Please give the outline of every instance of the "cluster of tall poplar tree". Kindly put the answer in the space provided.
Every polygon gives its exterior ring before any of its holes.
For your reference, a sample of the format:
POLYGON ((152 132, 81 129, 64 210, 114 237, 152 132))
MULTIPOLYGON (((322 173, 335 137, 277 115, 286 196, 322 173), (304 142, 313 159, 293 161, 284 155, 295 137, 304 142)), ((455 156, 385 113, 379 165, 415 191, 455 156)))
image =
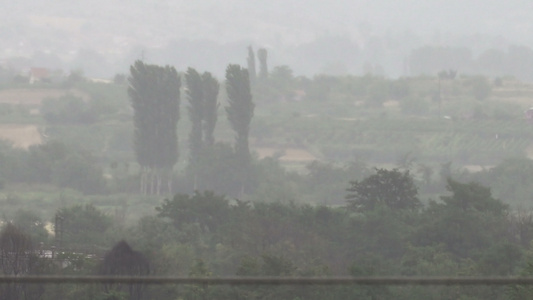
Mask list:
POLYGON ((185 77, 187 87, 186 91, 186 96, 189 103, 188 111, 191 123, 191 131, 189 135, 189 145, 190 155, 189 162, 192 168, 194 179, 194 189, 197 190, 198 176, 197 172, 201 157, 202 151, 208 147, 212 147, 215 141, 214 132, 218 117, 217 113, 219 105, 218 101, 219 85, 218 81, 213 77, 211 73, 206 72, 201 75, 193 68, 188 68, 185 77))
MULTIPOLYGON (((134 127, 134 148, 137 161, 141 167, 140 190, 142 194, 160 194, 162 190, 162 182, 166 180, 168 193, 172 193, 172 180, 173 168, 178 160, 178 145, 177 124, 179 120, 181 79, 174 67, 151 65, 137 60, 130 68, 129 86, 128 91, 134 113, 133 119, 134 127)), ((210 72, 201 73, 189 67, 184 76, 186 87, 184 91, 188 104, 188 113, 191 123, 191 129, 188 139, 190 153, 189 162, 192 167, 194 179, 194 190, 197 186, 197 169, 204 149, 214 146, 215 140, 214 132, 217 123, 219 103, 218 98, 220 84, 210 72)), ((227 118, 236 134, 234 150, 240 169, 239 175, 243 191, 247 171, 251 161, 248 138, 254 107, 251 94, 249 73, 245 68, 231 64, 227 67, 225 85, 228 97, 227 118)))
POLYGON ((237 169, 238 179, 241 184, 241 196, 245 191, 245 182, 250 171, 251 161, 251 157, 249 147, 249 135, 251 119, 252 119, 255 105, 253 104, 248 70, 238 65, 229 65, 226 70, 226 90, 229 105, 225 107, 227 114, 227 118, 236 134, 235 139, 235 154, 239 165, 235 166, 237 169))
POLYGON ((265 80, 268 76, 268 66, 267 62, 268 54, 267 50, 265 48, 261 48, 257 50, 257 57, 259 61, 259 71, 257 75, 256 68, 256 60, 254 51, 251 45, 250 47, 249 45, 248 50, 247 64, 250 81, 253 85, 259 76, 260 80, 265 80))
POLYGON ((181 80, 175 68, 167 66, 148 65, 138 59, 130 68, 129 86, 128 91, 134 113, 133 119, 134 129, 134 147, 136 158, 141 168, 140 181, 140 192, 146 194, 160 194, 163 180, 166 180, 168 192, 172 192, 172 170, 178 159, 178 148, 177 125, 179 118, 181 80))

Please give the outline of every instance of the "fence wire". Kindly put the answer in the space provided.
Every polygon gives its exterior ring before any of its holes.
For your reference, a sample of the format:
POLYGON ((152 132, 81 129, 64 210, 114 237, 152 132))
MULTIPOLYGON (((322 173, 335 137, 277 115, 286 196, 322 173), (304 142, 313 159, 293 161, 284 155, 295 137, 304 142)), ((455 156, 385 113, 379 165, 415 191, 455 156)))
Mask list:
POLYGON ((0 276, 0 284, 15 283, 68 284, 120 284, 175 285, 191 284, 206 285, 318 285, 324 286, 339 285, 436 285, 444 286, 459 285, 479 286, 484 285, 496 286, 515 285, 533 285, 533 277, 335 277, 323 278, 307 277, 303 278, 291 277, 233 277, 211 278, 169 277, 133 277, 99 276, 0 276))

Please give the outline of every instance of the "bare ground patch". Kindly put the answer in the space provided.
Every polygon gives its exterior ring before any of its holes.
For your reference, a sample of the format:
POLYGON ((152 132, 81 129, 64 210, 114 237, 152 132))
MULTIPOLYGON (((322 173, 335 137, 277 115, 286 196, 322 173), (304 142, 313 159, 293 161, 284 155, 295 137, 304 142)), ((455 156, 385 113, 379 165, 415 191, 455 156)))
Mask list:
POLYGON ((529 159, 533 159, 533 144, 531 144, 527 147, 526 151, 526 155, 529 159))
POLYGON ((7 140, 13 143, 14 148, 15 147, 27 149, 29 146, 42 143, 42 137, 37 126, 33 125, 6 124, 5 124, 0 124, 0 139, 7 140))
POLYGON ((284 149, 276 148, 262 147, 264 148, 257 148, 253 149, 258 153, 260 158, 278 156, 281 161, 292 161, 296 162, 296 161, 300 162, 311 161, 317 160, 318 158, 305 149, 297 148, 288 148, 284 149))
POLYGON ((530 97, 503 97, 501 98, 495 98, 496 101, 507 103, 512 103, 517 104, 525 108, 527 108, 533 106, 533 99, 530 97))

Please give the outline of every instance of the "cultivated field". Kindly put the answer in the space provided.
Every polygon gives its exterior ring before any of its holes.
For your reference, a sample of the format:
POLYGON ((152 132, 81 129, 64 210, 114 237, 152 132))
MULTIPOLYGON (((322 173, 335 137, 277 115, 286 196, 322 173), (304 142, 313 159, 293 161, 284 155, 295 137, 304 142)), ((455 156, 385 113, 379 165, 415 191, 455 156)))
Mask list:
POLYGON ((53 89, 8 89, 4 90, 0 90, 0 103, 11 104, 30 105, 28 106, 40 105, 43 100, 47 98, 58 98, 67 94, 73 94, 86 100, 88 100, 89 96, 81 91, 75 90, 53 89))
POLYGON ((33 125, 7 124, 0 124, 0 139, 11 141, 15 147, 27 149, 30 145, 39 144, 42 142, 42 137, 37 126, 33 125))

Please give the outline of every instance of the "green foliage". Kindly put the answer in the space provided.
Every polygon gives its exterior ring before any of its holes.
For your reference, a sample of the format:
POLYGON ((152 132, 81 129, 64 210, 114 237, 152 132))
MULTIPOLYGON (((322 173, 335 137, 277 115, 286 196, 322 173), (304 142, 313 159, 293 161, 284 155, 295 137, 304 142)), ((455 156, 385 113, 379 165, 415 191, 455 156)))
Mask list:
POLYGON ((43 100, 41 108, 41 113, 43 114, 43 118, 50 124, 90 124, 96 122, 98 118, 98 114, 92 105, 82 98, 71 94, 67 94, 56 99, 50 98, 43 100))
POLYGON ((219 89, 219 84, 216 78, 213 77, 211 73, 205 71, 202 75, 203 92, 205 101, 204 106, 204 112, 203 116, 204 120, 203 126, 204 132, 205 145, 212 147, 215 142, 214 133, 215 128, 217 121, 218 116, 217 115, 220 104, 217 99, 218 99, 219 89))
POLYGON ((485 77, 479 76, 476 77, 472 78, 469 83, 471 85, 472 93, 475 99, 480 100, 484 100, 488 98, 488 97, 491 93, 491 84, 485 77))
POLYGON ((329 76, 324 75, 320 75, 314 77, 312 81, 308 82, 305 87, 306 97, 309 101, 318 102, 324 103, 328 101, 330 97, 331 92, 333 83, 337 81, 337 78, 329 76))
POLYGON ((96 245, 102 246, 105 242, 105 238, 104 233, 111 228, 112 223, 112 219, 107 215, 92 205, 78 205, 61 209, 56 212, 56 238, 62 239, 63 245, 69 247, 88 247, 96 245))
POLYGON ((364 163, 359 162, 355 162, 344 165, 337 165, 330 163, 326 163, 318 161, 314 161, 306 165, 307 174, 303 178, 303 186, 299 191, 300 197, 307 200, 304 202, 319 203, 330 205, 340 205, 345 204, 345 190, 347 178, 354 180, 360 180, 369 175, 371 171, 367 167, 364 163))
POLYGON ((78 69, 79 70, 71 70, 69 75, 67 77, 63 83, 64 88, 71 88, 77 85, 86 81, 86 79, 83 73, 83 71, 78 69))
MULTIPOLYGON (((135 241, 141 251, 147 255, 147 257, 157 265, 156 269, 161 270, 163 274, 167 274, 162 271, 167 270, 167 262, 159 260, 161 257, 159 254, 160 250, 164 249, 165 245, 169 247, 173 247, 181 236, 175 229, 172 223, 155 216, 145 216, 140 218, 136 225, 128 230, 128 236, 135 241)), ((171 252, 170 249, 164 252, 171 252)), ((172 275, 172 272, 167 273, 172 275)), ((164 253, 163 255, 168 255, 164 253)))
POLYGON ((390 84, 390 96, 397 100, 402 100, 411 96, 412 91, 410 90, 412 89, 410 83, 409 79, 405 78, 401 78, 399 79, 390 84))
POLYGON ((467 184, 448 179, 448 190, 452 192, 452 196, 441 196, 441 203, 431 202, 427 210, 423 215, 425 226, 419 228, 414 237, 417 245, 429 245, 439 243, 445 244, 446 250, 462 258, 468 257, 472 253, 486 249, 496 241, 505 242, 511 239, 506 229, 507 219, 507 206, 498 200, 493 198, 490 189, 474 182, 467 184))
POLYGON ((128 96, 126 86, 126 75, 121 75, 123 78, 123 83, 101 83, 88 81, 76 85, 76 88, 89 95, 90 98, 88 102, 93 112, 101 117, 110 117, 118 113, 124 113, 128 108, 128 96))
POLYGON ((260 48, 257 52, 257 56, 260 64, 259 67, 259 76, 262 80, 266 79, 269 75, 267 62, 268 54, 267 50, 264 48, 260 48))
POLYGON ((125 85, 127 82, 127 75, 119 73, 117 73, 113 78, 113 82, 118 85, 125 85))
POLYGON ((504 214, 509 206, 504 204, 499 200, 493 198, 490 189, 477 183, 473 182, 467 184, 458 182, 450 178, 449 177, 447 189, 454 194, 451 196, 440 196, 445 206, 461 210, 464 212, 469 211, 474 211, 491 213, 500 216, 504 214))
POLYGON ((525 207, 529 207, 533 188, 530 181, 533 176, 533 161, 527 158, 514 158, 504 160, 492 168, 478 173, 473 177, 486 185, 490 185, 493 193, 495 197, 501 199, 507 203, 516 205, 520 205, 525 207))
POLYGON ((201 75, 197 71, 192 68, 188 68, 185 77, 187 88, 185 92, 189 103, 188 111, 191 124, 191 131, 189 135, 189 145, 190 160, 193 165, 198 164, 199 155, 202 148, 202 144, 203 140, 202 135, 204 112, 205 101, 201 75))
POLYGON ((255 55, 252 46, 249 46, 248 48, 247 67, 249 71, 250 81, 252 85, 255 83, 257 77, 256 66, 255 55))
MULTIPOLYGON (((532 297, 533 295, 533 287, 526 285, 514 285, 516 286, 512 286, 507 292, 507 297, 508 295, 509 299, 516 300, 527 299, 532 297)), ((521 278, 522 277, 526 277, 530 278, 533 274, 533 263, 529 260, 522 269, 520 273, 521 278)))
POLYGON ((389 85, 387 81, 377 78, 372 80, 366 88, 366 96, 365 102, 368 106, 373 107, 380 107, 388 100, 389 94, 389 85))
POLYGON ((380 206, 384 206, 395 209, 414 209, 420 207, 420 202, 417 195, 418 190, 409 171, 402 172, 396 169, 391 170, 381 169, 376 169, 376 174, 370 176, 360 181, 350 181, 351 187, 346 190, 351 193, 346 196, 349 208, 356 211, 365 211, 372 210, 380 206))
POLYGON ((189 277, 199 278, 211 277, 212 275, 204 261, 200 259, 196 259, 193 264, 189 273, 189 277))
POLYGON ((269 157, 253 162, 253 172, 249 176, 249 183, 251 194, 248 199, 254 202, 286 202, 295 201, 297 193, 296 178, 295 174, 290 174, 285 170, 277 159, 269 157))
POLYGON ((192 272, 192 266, 195 261, 197 254, 192 244, 188 243, 180 243, 165 241, 167 243, 162 246, 159 256, 153 258, 154 264, 157 268, 158 273, 161 274, 177 276, 186 276, 192 272))
POLYGON ((444 276, 447 274, 460 274, 460 263, 456 261, 453 255, 449 251, 448 253, 442 244, 437 244, 431 246, 417 247, 410 245, 407 247, 406 252, 402 258, 401 263, 401 273, 405 276, 429 275, 434 276, 444 276))
POLYGON ((274 95, 278 95, 277 98, 289 96, 290 97, 293 92, 294 87, 295 83, 295 80, 292 69, 289 66, 283 65, 274 67, 269 77, 269 81, 268 81, 270 88, 274 90, 274 95))
POLYGON ((21 150, 12 148, 6 144, 4 149, 0 149, 0 179, 2 179, 7 183, 15 183, 20 182, 46 184, 53 184, 62 188, 73 188, 87 194, 99 194, 107 192, 107 184, 104 178, 102 169, 98 166, 95 158, 87 152, 68 146, 61 142, 52 140, 43 144, 31 146, 28 150, 21 150))
POLYGON ((400 105, 402 112, 406 114, 417 115, 425 115, 429 112, 430 106, 427 100, 423 99, 424 98, 413 96, 415 97, 408 97, 402 100, 401 99, 400 105))
MULTIPOLYGON (((353 262, 349 267, 349 275, 356 277, 362 276, 364 277, 377 276, 383 274, 383 272, 390 273, 390 266, 387 266, 387 259, 374 254, 368 254, 368 255, 353 262)), ((364 299, 387 299, 392 298, 397 295, 392 293, 391 288, 386 286, 385 287, 377 286, 355 286, 350 290, 353 297, 364 299)))
POLYGON ((165 199, 160 207, 155 208, 159 217, 166 217, 171 219, 176 228, 181 228, 186 224, 197 223, 200 228, 213 232, 217 230, 224 222, 228 215, 229 209, 228 200, 223 196, 216 195, 210 191, 204 191, 204 193, 195 192, 192 196, 185 194, 176 194, 172 200, 165 199))
POLYGON ((164 67, 153 65, 146 65, 138 60, 131 68, 130 87, 128 91, 134 112, 135 140, 135 150, 138 162, 143 166, 159 166, 164 167, 173 166, 177 159, 177 141, 176 126, 179 114, 179 95, 180 81, 174 68, 168 66, 164 67))
MULTIPOLYGON (((39 275, 43 273, 44 269, 42 266, 40 258, 33 252, 35 248, 30 237, 25 233, 11 223, 7 223, 2 229, 0 233, 0 274, 7 276, 24 276, 39 275)), ((32 285, 25 283, 12 283, 0 285, 0 295, 5 299, 38 299, 42 296, 44 289, 42 284, 36 284, 32 285)))
POLYGON ((7 223, 2 229, 0 233, 0 272, 4 275, 13 275, 18 276, 30 274, 34 266, 32 259, 32 255, 23 255, 27 252, 31 252, 34 248, 31 238, 12 223, 7 223))
POLYGON ((512 242, 496 242, 487 249, 484 252, 479 261, 479 268, 481 273, 491 276, 511 276, 517 273, 517 271, 523 262, 524 254, 524 250, 518 245, 512 242))
POLYGON ((237 270, 236 274, 240 276, 284 276, 286 277, 294 275, 296 271, 296 268, 291 261, 284 257, 270 254, 263 254, 260 260, 250 257, 246 256, 241 259, 241 264, 237 270))
POLYGON ((116 291, 109 291, 111 292, 106 292, 96 297, 98 298, 95 299, 100 300, 127 300, 128 298, 128 296, 126 292, 116 291))
MULTIPOLYGON (((141 253, 132 249, 123 239, 112 247, 110 251, 106 253, 99 267, 98 274, 104 276, 148 276, 150 273, 150 267, 148 259, 141 253)), ((104 284, 104 289, 107 294, 112 291, 128 293, 129 299, 141 299, 145 288, 145 284, 132 284, 124 285, 104 284)))
POLYGON ((102 170, 94 165, 94 158, 85 155, 81 154, 71 154, 58 163, 53 171, 54 177, 53 181, 58 187, 65 188, 72 188, 86 194, 98 194, 107 192, 107 185, 102 173, 102 170))
MULTIPOLYGON (((294 77, 289 67, 279 66, 252 86, 257 105, 241 106, 233 116, 246 115, 247 127, 254 114, 256 146, 283 149, 295 147, 309 151, 320 160, 312 163, 288 162, 278 157, 258 159, 250 156, 246 167, 241 162, 238 130, 235 146, 215 142, 219 84, 210 73, 194 74, 197 92, 204 93, 202 111, 194 120, 197 147, 189 152, 199 158, 195 170, 184 163, 177 166, 186 172, 172 174, 182 193, 160 203, 155 216, 146 216, 136 222, 136 218, 157 202, 157 197, 107 196, 89 198, 67 190, 58 197, 57 189, 75 188, 86 193, 109 191, 99 165, 110 166, 106 171, 116 182, 113 191, 132 191, 135 167, 129 141, 140 129, 126 130, 129 123, 124 85, 77 82, 72 85, 90 96, 88 100, 73 99, 73 105, 46 105, 70 117, 88 111, 95 114, 98 124, 68 128, 59 124, 45 128, 46 137, 61 137, 62 142, 52 141, 26 150, 13 148, 8 143, 0 145, 0 177, 6 184, 0 196, 4 219, 28 231, 34 241, 49 242, 42 220, 34 211, 57 207, 56 201, 71 203, 94 203, 91 209, 83 205, 60 209, 58 216, 67 215, 62 236, 55 236, 67 247, 101 249, 111 241, 126 236, 151 259, 155 275, 189 276, 337 276, 348 274, 355 276, 455 276, 459 275, 516 276, 524 268, 533 226, 530 215, 523 211, 515 213, 496 198, 527 205, 530 198, 530 161, 524 158, 508 160, 489 168, 503 158, 525 155, 533 136, 531 128, 522 121, 523 108, 496 101, 510 93, 514 96, 528 96, 528 91, 512 91, 506 78, 505 89, 494 89, 489 96, 476 96, 476 77, 449 78, 448 72, 439 76, 393 80, 372 76, 317 76, 313 78, 294 77), (438 196, 443 191, 446 177, 479 180, 482 184, 447 181, 449 193, 421 207, 413 176, 424 182, 424 191, 438 196), (400 157, 406 157, 401 170, 369 169, 362 160, 384 167, 398 162, 400 157), (475 173, 463 171, 462 164, 482 164, 483 171, 475 173), (432 175, 436 161, 449 161, 440 176, 432 175), (440 77, 441 107, 429 101, 438 87, 440 77), (347 180, 352 180, 348 206, 343 206, 347 180), (115 213, 122 226, 113 227, 110 209, 120 207, 115 213), (417 159, 418 171, 402 171, 414 166, 411 159, 417 159), (396 99, 400 107, 382 103, 396 99), (32 208, 15 212, 18 205, 32 208), (33 194, 34 184, 44 190, 33 194), (288 172, 285 165, 302 172, 288 172), (231 200, 220 193, 241 198, 231 200), (358 163, 345 163, 356 158, 358 163), (29 189, 24 194, 16 189, 29 189), (491 96, 491 100, 476 101, 491 96)), ((150 298, 285 299, 501 299, 505 294, 499 289, 450 287, 390 287, 386 289, 362 287, 159 287, 147 291, 150 298)), ((46 298, 105 299, 128 298, 122 291, 105 293, 89 287, 62 285, 46 289, 46 298)), ((146 73, 131 98, 143 96, 140 90, 175 92, 176 86, 162 90, 158 83, 171 81, 172 73, 158 78, 160 67, 144 65, 146 73)), ((91 273, 92 262, 73 251, 59 255, 71 263, 68 268, 42 268, 50 273, 75 275, 91 273)), ((152 126, 157 106, 165 112, 161 119, 172 120, 169 107, 154 105, 158 97, 154 96, 146 105, 146 124, 152 126)), ((219 123, 217 140, 230 140, 232 121, 219 123)), ((245 70, 239 67, 237 90, 246 90, 245 70)), ((521 289, 509 297, 525 299, 530 291, 521 289)), ((6 107, 6 116, 14 117, 16 107, 6 107)), ((73 118, 62 123, 80 121, 73 118)))
MULTIPOLYGON (((159 193, 161 185, 157 184, 157 192, 153 188, 156 180, 161 179, 162 174, 161 170, 166 170, 167 175, 176 163, 178 158, 178 148, 177 125, 179 118, 180 92, 181 81, 174 67, 166 66, 149 65, 137 60, 130 68, 129 86, 128 92, 134 112, 133 120, 134 128, 134 149, 137 161, 143 169, 149 169, 151 173, 150 180, 141 181, 141 190, 146 193, 151 186, 150 193, 159 193)), ((142 179, 147 179, 147 173, 143 173, 142 179)))
MULTIPOLYGON (((189 187, 196 187, 197 190, 211 190, 230 195, 238 195, 241 190, 243 180, 242 177, 243 167, 235 154, 233 149, 229 144, 223 143, 217 143, 210 147, 206 147, 198 154, 199 158, 198 163, 193 170, 191 165, 187 170, 187 175, 185 179, 189 187), (221 177, 219 174, 225 174, 221 177), (196 186, 194 183, 196 178, 196 186)), ((247 181, 252 177, 248 176, 247 181)), ((249 186, 248 181, 246 186, 249 186)))
POLYGON ((251 158, 248 143, 250 123, 254 113, 254 108, 255 106, 252 99, 248 74, 247 70, 242 68, 238 65, 229 65, 226 70, 226 90, 228 97, 229 106, 226 106, 227 117, 233 129, 236 133, 235 150, 236 155, 243 163, 245 165, 249 164, 251 158))
POLYGON ((38 214, 33 211, 19 209, 16 212, 12 220, 5 220, 10 222, 22 231, 28 234, 30 239, 36 244, 43 243, 47 243, 49 234, 45 227, 45 224, 38 214))
POLYGON ((214 149, 214 132, 217 120, 217 112, 219 105, 217 98, 219 89, 219 85, 216 79, 209 73, 200 74, 195 70, 190 67, 185 75, 187 86, 186 93, 189 103, 188 111, 191 124, 191 130, 189 136, 189 152, 190 156, 188 170, 192 175, 194 189, 196 190, 199 184, 199 173, 201 169, 200 161, 206 154, 214 149))
MULTIPOLYGON (((368 256, 375 255, 381 256, 385 260, 389 258, 394 259, 398 259, 402 257, 406 251, 412 233, 419 218, 418 212, 407 210, 401 210, 384 206, 377 206, 376 208, 363 214, 353 216, 350 222, 350 235, 354 241, 363 240, 367 242, 356 245, 353 253, 348 257, 352 259, 364 259, 368 256)), ((394 273, 395 269, 385 269, 380 272, 394 273)))

